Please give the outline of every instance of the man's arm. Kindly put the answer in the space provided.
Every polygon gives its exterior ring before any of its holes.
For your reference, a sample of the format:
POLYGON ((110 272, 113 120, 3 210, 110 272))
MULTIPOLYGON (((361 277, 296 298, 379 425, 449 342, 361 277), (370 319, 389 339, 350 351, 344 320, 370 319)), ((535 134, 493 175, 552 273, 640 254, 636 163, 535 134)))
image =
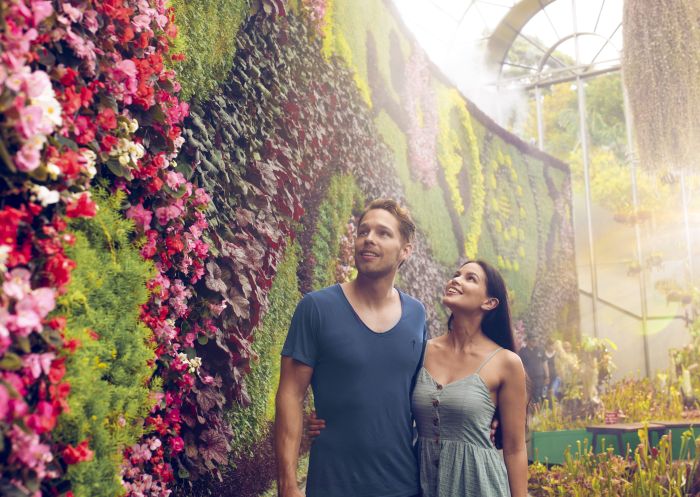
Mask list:
POLYGON ((289 357, 283 356, 281 362, 280 381, 276 397, 275 446, 278 475, 278 497, 302 497, 303 495, 298 488, 296 478, 299 450, 302 436, 303 424, 303 401, 313 373, 313 368, 289 357))

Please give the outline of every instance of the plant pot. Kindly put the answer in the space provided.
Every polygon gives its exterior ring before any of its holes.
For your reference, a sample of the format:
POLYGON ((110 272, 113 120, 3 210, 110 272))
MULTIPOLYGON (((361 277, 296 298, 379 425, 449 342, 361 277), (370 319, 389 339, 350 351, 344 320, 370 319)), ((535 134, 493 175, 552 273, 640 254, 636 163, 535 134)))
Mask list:
POLYGON ((541 432, 536 431, 531 433, 529 458, 531 460, 549 464, 563 464, 565 451, 569 448, 572 455, 577 453, 579 440, 583 451, 584 440, 588 440, 586 447, 590 447, 591 441, 591 434, 584 429, 577 429, 575 430, 565 430, 541 432))

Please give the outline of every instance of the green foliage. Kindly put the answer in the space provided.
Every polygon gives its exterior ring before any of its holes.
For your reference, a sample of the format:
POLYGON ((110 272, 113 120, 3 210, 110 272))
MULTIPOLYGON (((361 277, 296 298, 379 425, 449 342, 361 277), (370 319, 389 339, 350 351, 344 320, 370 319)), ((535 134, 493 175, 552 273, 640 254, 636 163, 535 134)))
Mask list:
POLYGON ((314 288, 322 288, 336 283, 336 268, 340 247, 340 240, 346 230, 346 226, 354 211, 361 209, 364 204, 364 199, 352 175, 340 175, 332 177, 325 199, 320 205, 318 211, 318 223, 312 241, 312 254, 315 259, 315 263, 312 283, 314 288))
MULTIPOLYGON (((673 461, 671 443, 667 436, 663 436, 657 448, 649 448, 649 436, 646 430, 639 430, 640 444, 628 458, 613 455, 611 451, 594 454, 586 442, 580 443, 573 454, 567 448, 564 465, 548 467, 542 463, 536 462, 529 467, 528 492, 532 497, 598 497, 615 495, 621 497, 654 496, 666 496, 681 497, 687 495, 697 495, 697 483, 693 477, 698 468, 698 461, 673 461)), ((693 440, 685 440, 686 445, 693 440)))
POLYGON ((251 405, 246 408, 234 407, 229 414, 229 422, 235 427, 232 445, 234 458, 247 452, 257 443, 269 434, 269 423, 274 417, 274 398, 279 377, 279 366, 281 349, 289 326, 292 314, 301 295, 298 289, 296 272, 299 263, 300 251, 298 243, 290 243, 279 266, 269 295, 270 307, 254 337, 253 349, 259 358, 252 364, 251 371, 246 377, 247 389, 252 401, 251 405))
POLYGON ((369 84, 366 40, 368 33, 372 35, 377 45, 378 67, 386 88, 395 99, 399 100, 398 93, 399 89, 392 86, 390 55, 390 37, 392 33, 398 37, 403 55, 407 57, 410 52, 410 44, 406 38, 401 35, 396 22, 388 12, 383 2, 365 2, 360 9, 354 1, 334 0, 332 16, 333 28, 332 36, 336 46, 332 47, 332 51, 341 57, 356 72, 359 86, 365 87, 369 84))
POLYGON ((87 438, 95 455, 93 460, 69 467, 68 478, 73 484, 74 494, 78 497, 98 495, 119 495, 124 492, 120 480, 120 466, 123 448, 136 442, 142 433, 143 419, 149 411, 152 403, 146 384, 153 372, 150 365, 155 357, 150 341, 151 333, 139 319, 140 306, 148 300, 147 282, 155 276, 155 270, 149 262, 144 261, 129 240, 133 223, 118 214, 125 195, 119 191, 111 196, 96 188, 92 193, 100 208, 94 219, 72 221, 70 227, 76 238, 75 245, 66 252, 77 264, 66 294, 59 300, 58 313, 67 317, 66 338, 79 340, 82 345, 67 358, 65 379, 72 386, 68 400, 70 409, 60 417, 53 437, 60 442, 75 445, 87 438))
POLYGON ((250 9, 250 0, 172 0, 172 5, 175 9, 177 23, 179 30, 173 51, 183 53, 186 57, 184 61, 174 64, 178 74, 178 80, 182 86, 181 99, 189 100, 196 94, 198 98, 204 98, 225 79, 232 66, 236 51, 236 37, 239 28, 246 18, 250 9))
POLYGON ((389 115, 382 111, 376 119, 377 127, 383 138, 394 152, 396 172, 400 179, 405 189, 408 204, 413 217, 418 225, 426 234, 434 256, 441 264, 452 267, 457 263, 459 256, 458 245, 454 234, 445 199, 441 188, 437 186, 427 189, 419 182, 412 179, 408 166, 406 137, 389 115))

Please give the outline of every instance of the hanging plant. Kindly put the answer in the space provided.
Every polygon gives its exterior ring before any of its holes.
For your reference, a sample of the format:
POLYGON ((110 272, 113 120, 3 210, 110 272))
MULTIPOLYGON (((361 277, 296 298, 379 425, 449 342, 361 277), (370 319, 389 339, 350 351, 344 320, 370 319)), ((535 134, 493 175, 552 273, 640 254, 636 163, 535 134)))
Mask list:
POLYGON ((624 41, 622 64, 625 85, 628 91, 640 161, 647 169, 664 170, 668 168, 681 169, 693 167, 700 153, 700 50, 700 4, 694 0, 627 0, 624 5, 623 27, 624 41))

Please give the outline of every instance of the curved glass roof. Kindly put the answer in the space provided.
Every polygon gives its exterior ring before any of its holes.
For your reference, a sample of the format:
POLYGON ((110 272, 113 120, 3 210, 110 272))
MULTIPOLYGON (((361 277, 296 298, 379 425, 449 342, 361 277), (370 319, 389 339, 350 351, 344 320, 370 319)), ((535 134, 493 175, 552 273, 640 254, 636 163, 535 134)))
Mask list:
POLYGON ((591 75, 619 67, 620 52, 622 48, 622 0, 392 0, 404 21, 428 55, 466 95, 482 105, 481 93, 497 87, 526 88, 539 84, 591 75))

